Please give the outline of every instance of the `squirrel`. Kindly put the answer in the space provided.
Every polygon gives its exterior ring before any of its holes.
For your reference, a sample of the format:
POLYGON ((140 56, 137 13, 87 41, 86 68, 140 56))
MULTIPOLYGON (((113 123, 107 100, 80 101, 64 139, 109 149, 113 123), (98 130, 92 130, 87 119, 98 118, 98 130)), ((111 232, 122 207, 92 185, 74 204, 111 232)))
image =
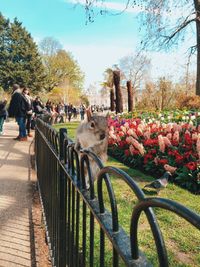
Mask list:
MULTIPOLYGON (((78 151, 82 149, 84 149, 95 153, 104 163, 107 159, 108 135, 108 129, 107 116, 97 115, 92 115, 90 110, 86 111, 87 116, 87 120, 80 124, 76 132, 76 139, 74 148, 78 151)), ((94 160, 90 159, 90 165, 94 181, 99 170, 99 169, 97 165, 94 160)), ((89 184, 88 177, 86 177, 86 186, 88 190, 89 184)))

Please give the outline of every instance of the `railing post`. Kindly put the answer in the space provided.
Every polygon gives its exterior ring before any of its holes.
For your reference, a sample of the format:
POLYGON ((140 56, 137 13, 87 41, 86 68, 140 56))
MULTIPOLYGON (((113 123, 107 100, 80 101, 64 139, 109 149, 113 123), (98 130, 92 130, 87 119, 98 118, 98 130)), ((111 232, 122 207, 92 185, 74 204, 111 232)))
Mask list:
MULTIPOLYGON (((60 183, 59 190, 59 219, 60 217, 59 224, 59 254, 58 252, 59 258, 58 267, 65 267, 66 265, 66 185, 66 181, 64 173, 62 168, 60 164, 59 173, 60 178, 59 185, 60 183)), ((64 157, 64 134, 67 134, 67 129, 62 127, 59 131, 59 153, 60 161, 63 161, 64 157)))

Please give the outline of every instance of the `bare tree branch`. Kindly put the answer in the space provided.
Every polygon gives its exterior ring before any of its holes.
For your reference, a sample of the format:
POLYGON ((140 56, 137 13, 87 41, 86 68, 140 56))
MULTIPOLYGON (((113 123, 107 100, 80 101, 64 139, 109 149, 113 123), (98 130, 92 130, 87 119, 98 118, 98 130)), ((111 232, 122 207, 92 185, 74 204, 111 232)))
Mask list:
POLYGON ((162 36, 166 38, 167 39, 163 42, 167 44, 168 43, 181 31, 188 25, 192 22, 195 22, 196 20, 196 18, 192 19, 187 21, 186 20, 177 28, 176 29, 170 36, 162 36))

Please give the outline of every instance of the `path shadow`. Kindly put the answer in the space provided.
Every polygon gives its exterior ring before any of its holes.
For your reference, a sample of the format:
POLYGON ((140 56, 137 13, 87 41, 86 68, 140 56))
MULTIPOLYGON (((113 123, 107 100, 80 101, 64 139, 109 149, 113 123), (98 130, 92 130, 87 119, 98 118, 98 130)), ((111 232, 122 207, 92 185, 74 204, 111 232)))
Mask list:
POLYGON ((29 150, 30 142, 26 143, 16 143, 17 141, 11 139, 9 133, 6 137, 5 135, 0 140, 0 245, 0 266, 13 266, 34 267, 36 266, 34 238, 32 216, 32 201, 33 183, 30 179, 30 159, 29 150), (19 175, 18 171, 22 171, 22 176, 19 175))
POLYGON ((11 179, 0 179, 0 243, 1 243, 0 250, 0 266, 7 266, 11 265, 12 266, 15 262, 16 266, 20 266, 35 267, 35 259, 33 260, 34 251, 33 238, 32 214, 31 210, 32 194, 32 186, 31 182, 19 180, 11 179))

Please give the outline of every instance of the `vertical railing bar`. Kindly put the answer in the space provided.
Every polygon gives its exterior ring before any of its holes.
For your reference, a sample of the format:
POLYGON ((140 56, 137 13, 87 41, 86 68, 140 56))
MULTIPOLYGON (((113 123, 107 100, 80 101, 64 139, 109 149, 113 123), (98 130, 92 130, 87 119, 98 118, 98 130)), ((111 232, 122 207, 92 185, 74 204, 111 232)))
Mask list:
POLYGON ((80 194, 77 190, 76 197, 76 233, 75 248, 75 266, 78 267, 79 265, 79 231, 80 215, 80 194))
MULTIPOLYGON (((58 236, 58 243, 59 267, 65 267, 66 265, 66 255, 67 253, 66 248, 67 228, 66 218, 67 214, 67 197, 66 192, 67 184, 61 163, 59 165, 59 190, 58 188, 59 198, 59 224, 58 229, 59 227, 58 236)), ((61 128, 59 131, 59 156, 61 161, 63 161, 65 156, 64 150, 65 146, 65 134, 67 134, 67 130, 65 128, 61 128)))
POLYGON ((93 267, 94 265, 94 217, 91 211, 90 212, 90 267, 93 267))
POLYGON ((72 185, 72 225, 71 240, 71 264, 72 262, 71 266, 74 266, 74 251, 75 253, 74 244, 74 238, 75 234, 74 236, 75 224, 75 188, 73 184, 72 185))
POLYGON ((83 206, 82 221, 82 267, 85 267, 86 265, 86 222, 87 224, 86 217, 87 219, 86 214, 86 204, 83 200, 83 206))
POLYGON ((105 256, 105 239, 104 230, 103 232, 102 228, 100 228, 100 266, 103 267, 104 267, 104 263, 106 262, 104 262, 105 256))
POLYGON ((119 258, 118 253, 114 247, 113 248, 113 267, 118 267, 119 265, 119 258))
POLYGON ((68 257, 67 264, 70 266, 68 267, 72 266, 70 265, 71 261, 70 257, 71 249, 71 182, 72 181, 68 180, 68 215, 67 226, 67 230, 68 246, 68 257))

